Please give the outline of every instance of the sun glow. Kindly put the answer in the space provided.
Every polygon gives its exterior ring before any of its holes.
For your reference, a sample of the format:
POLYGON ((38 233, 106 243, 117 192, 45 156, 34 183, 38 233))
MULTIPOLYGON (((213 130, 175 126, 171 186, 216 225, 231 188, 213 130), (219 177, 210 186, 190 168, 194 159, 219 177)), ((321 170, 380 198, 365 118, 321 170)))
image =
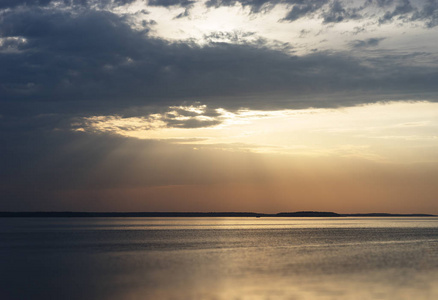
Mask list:
POLYGON ((189 106, 171 106, 167 112, 151 114, 145 117, 98 116, 87 118, 76 124, 75 130, 82 131, 107 132, 140 139, 151 139, 183 144, 191 144, 196 148, 205 147, 236 151, 249 151, 259 153, 270 153, 315 156, 329 156, 356 157, 379 161, 438 161, 437 151, 438 145, 438 104, 427 102, 405 102, 403 103, 385 103, 339 109, 314 109, 269 111, 241 110, 233 112, 222 108, 210 109, 205 105, 198 104, 189 106), (421 156, 417 155, 420 148, 421 156))

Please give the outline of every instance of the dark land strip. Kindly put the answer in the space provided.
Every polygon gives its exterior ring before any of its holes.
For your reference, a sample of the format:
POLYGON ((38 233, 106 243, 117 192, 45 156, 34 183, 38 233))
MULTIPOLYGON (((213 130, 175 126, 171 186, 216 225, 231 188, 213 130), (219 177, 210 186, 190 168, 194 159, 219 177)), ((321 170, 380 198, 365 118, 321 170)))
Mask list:
POLYGON ((401 214, 379 213, 366 213, 344 214, 340 214, 332 212, 304 211, 294 212, 283 212, 275 214, 271 214, 248 212, 72 212, 68 211, 64 212, 46 212, 41 211, 37 212, 0 212, 0 217, 4 218, 35 217, 60 217, 64 218, 71 217, 150 217, 433 217, 437 215, 429 214, 401 214))

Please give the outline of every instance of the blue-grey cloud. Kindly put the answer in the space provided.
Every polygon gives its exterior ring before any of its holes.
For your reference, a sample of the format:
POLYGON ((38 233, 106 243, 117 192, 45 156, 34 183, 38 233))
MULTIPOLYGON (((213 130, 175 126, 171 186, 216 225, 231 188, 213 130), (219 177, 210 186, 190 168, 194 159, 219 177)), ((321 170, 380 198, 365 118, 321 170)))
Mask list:
POLYGON ((360 19, 362 16, 358 13, 358 9, 348 9, 344 8, 340 1, 333 1, 329 6, 328 10, 326 11, 322 14, 324 22, 325 23, 337 23, 345 21, 352 19, 360 19))
POLYGON ((368 38, 370 39, 362 40, 356 40, 350 43, 350 45, 354 48, 362 48, 375 47, 379 45, 381 41, 385 40, 385 38, 368 38))
MULTIPOLYGON (((205 46, 188 43, 172 43, 149 36, 147 29, 140 31, 132 29, 123 17, 104 11, 91 11, 77 15, 67 11, 52 11, 33 9, 5 12, 0 23, 0 33, 3 38, 20 37, 21 40, 5 44, 8 50, 0 53, 0 102, 11 112, 14 106, 32 106, 40 113, 74 112, 78 113, 119 110, 132 106, 177 104, 185 100, 193 101, 197 100, 217 106, 234 108, 243 107, 263 107, 266 95, 273 99, 269 106, 282 106, 297 107, 349 105, 369 101, 370 95, 393 94, 403 99, 403 94, 436 92, 436 85, 430 81, 436 78, 436 70, 431 67, 404 67, 395 54, 388 63, 363 62, 367 58, 356 58, 343 53, 319 52, 302 56, 294 56, 279 50, 273 50, 262 43, 252 44, 211 43, 205 46), (321 101, 339 93, 344 96, 321 101)), ((368 46, 378 41, 368 40, 368 46)))
POLYGON ((311 15, 319 10, 330 1, 328 0, 210 0, 206 2, 206 6, 209 7, 234 6, 239 4, 243 7, 247 7, 250 8, 251 13, 261 13, 265 11, 269 11, 279 4, 283 4, 288 6, 289 10, 286 15, 281 21, 294 21, 301 18, 311 15))
POLYGON ((209 0, 205 3, 207 7, 215 7, 228 6, 226 7, 234 6, 238 3, 244 7, 248 7, 250 8, 252 13, 256 13, 261 12, 262 8, 269 9, 273 8, 276 5, 282 2, 282 0, 209 0))
POLYGON ((89 7, 92 5, 102 8, 112 6, 120 6, 128 4, 133 2, 136 0, 0 0, 0 9, 11 8, 15 8, 19 6, 32 7, 43 7, 47 6, 51 4, 61 4, 67 6, 78 6, 89 7))
POLYGON ((32 6, 30 5, 41 6, 45 6, 51 3, 54 0, 3 0, 1 1, 0 2, 0 7, 1 9, 6 8, 12 8, 23 5, 32 6))
MULTIPOLYGON (((107 11, 84 10, 78 13, 73 10, 42 9, 22 6, 20 8, 3 11, 0 21, 0 37, 4 39, 0 47, 0 103, 3 126, 9 126, 10 130, 32 130, 43 125, 52 128, 66 126, 56 118, 70 118, 76 116, 119 113, 128 111, 130 107, 165 107, 179 104, 183 101, 200 101, 212 107, 222 107, 233 109, 241 107, 258 108, 277 108, 332 107, 357 104, 387 99, 395 100, 416 98, 433 100, 437 99, 437 70, 431 66, 417 66, 413 63, 420 54, 411 54, 410 66, 404 65, 405 56, 388 55, 375 59, 351 56, 346 53, 319 52, 300 56, 293 55, 271 48, 261 40, 257 43, 247 43, 239 37, 252 35, 243 33, 237 37, 227 35, 229 43, 216 43, 212 36, 209 44, 203 47, 189 42, 172 43, 149 35, 147 25, 143 31, 130 28, 127 18, 107 11)), ((352 46, 358 48, 378 45, 381 39, 357 40, 352 46)), ((424 13, 415 17, 429 20, 434 14, 424 13)), ((330 6, 337 12, 342 11, 343 7, 330 6)), ((305 5, 304 2, 295 1, 295 5, 305 5)))
MULTIPOLYGON (((284 17, 280 21, 292 22, 304 17, 319 18, 326 24, 346 22, 346 21, 363 19, 365 16, 369 17, 370 13, 366 11, 369 7, 373 9, 373 15, 377 17, 376 23, 384 24, 401 20, 406 22, 415 21, 423 22, 428 28, 436 27, 438 23, 437 0, 421 0, 417 1, 413 4, 410 0, 368 0, 353 2, 349 2, 337 0, 237 0, 209 0, 204 4, 208 7, 213 7, 217 8, 223 6, 231 7, 237 5, 249 8, 252 14, 263 13, 272 9, 280 4, 285 5, 288 9, 284 17)), ((165 0, 171 3, 177 0, 165 0)), ((180 17, 188 14, 182 13, 180 17)))
POLYGON ((288 21, 294 21, 301 18, 311 14, 321 9, 321 7, 327 4, 329 2, 326 0, 321 0, 317 1, 291 1, 288 3, 293 4, 294 4, 292 8, 287 14, 284 18, 283 20, 288 21))
POLYGON ((401 0, 394 9, 393 11, 388 11, 379 19, 379 23, 383 24, 391 21, 396 17, 400 19, 405 18, 407 14, 412 13, 415 9, 411 4, 409 0, 401 0))
POLYGON ((412 19, 414 21, 421 21, 425 22, 426 26, 430 28, 434 27, 438 25, 438 1, 434 0, 427 0, 425 4, 422 8, 423 9, 418 10, 413 14, 412 19))
POLYGON ((192 6, 195 2, 196 1, 186 0, 149 0, 148 3, 148 5, 153 6, 172 7, 173 6, 188 7, 192 6))
POLYGON ((393 4, 395 0, 367 0, 365 4, 366 6, 371 5, 374 3, 376 3, 378 7, 386 7, 393 4))

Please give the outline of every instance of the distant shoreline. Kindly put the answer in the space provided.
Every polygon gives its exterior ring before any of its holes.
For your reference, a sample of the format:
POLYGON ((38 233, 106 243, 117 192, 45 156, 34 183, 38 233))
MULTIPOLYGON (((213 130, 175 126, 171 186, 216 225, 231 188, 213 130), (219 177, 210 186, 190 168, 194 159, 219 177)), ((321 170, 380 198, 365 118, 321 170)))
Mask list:
POLYGON ((251 217, 255 218, 262 217, 434 217, 437 215, 427 214, 402 214, 380 213, 366 213, 344 214, 340 214, 332 212, 303 211, 295 212, 283 212, 275 214, 271 214, 247 212, 72 212, 68 211, 64 212, 41 212, 0 212, 0 218, 26 218, 33 217, 38 218, 57 217, 70 218, 74 217, 78 218, 103 217, 251 217))

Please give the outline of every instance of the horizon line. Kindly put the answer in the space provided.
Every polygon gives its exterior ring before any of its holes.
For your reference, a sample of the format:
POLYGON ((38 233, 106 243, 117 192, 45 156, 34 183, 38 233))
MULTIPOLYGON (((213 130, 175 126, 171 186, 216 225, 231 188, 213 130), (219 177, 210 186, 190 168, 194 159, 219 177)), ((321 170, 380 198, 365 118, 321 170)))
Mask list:
POLYGON ((404 217, 418 217, 422 216, 427 217, 434 217, 438 216, 433 214, 417 213, 342 213, 319 211, 303 211, 289 212, 269 213, 247 212, 239 212, 227 211, 217 212, 213 211, 207 212, 193 212, 187 211, 183 212, 167 211, 120 212, 115 211, 109 212, 83 211, 0 211, 0 217, 362 217, 404 217))

